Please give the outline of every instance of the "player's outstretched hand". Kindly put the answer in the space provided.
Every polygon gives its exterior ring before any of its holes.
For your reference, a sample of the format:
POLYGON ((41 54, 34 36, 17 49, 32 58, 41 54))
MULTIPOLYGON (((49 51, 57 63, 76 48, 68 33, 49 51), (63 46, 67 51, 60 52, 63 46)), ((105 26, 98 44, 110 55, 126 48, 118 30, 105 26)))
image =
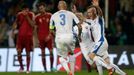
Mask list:
POLYGON ((99 6, 99 0, 92 0, 92 4, 96 6, 99 6))

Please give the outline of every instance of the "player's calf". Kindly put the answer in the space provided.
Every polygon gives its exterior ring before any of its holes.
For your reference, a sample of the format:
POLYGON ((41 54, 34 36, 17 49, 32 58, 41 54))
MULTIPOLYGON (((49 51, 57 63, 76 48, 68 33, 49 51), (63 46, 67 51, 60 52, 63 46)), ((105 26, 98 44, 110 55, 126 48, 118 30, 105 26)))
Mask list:
POLYGON ((108 75, 113 75, 115 71, 115 69, 113 68, 109 69, 108 70, 108 75))
POLYGON ((74 55, 70 55, 69 58, 70 67, 72 74, 73 75, 74 75, 75 69, 75 56, 74 55))
POLYGON ((68 60, 62 57, 59 57, 59 60, 62 65, 67 72, 68 74, 70 71, 68 64, 68 60))
POLYGON ((21 68, 16 72, 20 73, 24 72, 24 69, 21 68))

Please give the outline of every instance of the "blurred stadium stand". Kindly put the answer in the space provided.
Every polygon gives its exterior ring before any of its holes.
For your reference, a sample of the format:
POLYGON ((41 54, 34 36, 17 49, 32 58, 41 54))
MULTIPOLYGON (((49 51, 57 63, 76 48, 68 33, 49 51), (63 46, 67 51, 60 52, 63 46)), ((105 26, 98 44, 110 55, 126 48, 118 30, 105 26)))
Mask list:
MULTIPOLYGON (((106 36, 110 45, 134 45, 134 26, 134 8, 133 10, 134 4, 134 0, 109 0, 109 12, 107 12, 109 15, 109 20, 108 28, 106 28, 106 36)), ((13 41, 11 43, 11 36, 10 38, 11 28, 13 23, 15 19, 16 14, 19 10, 20 12, 20 8, 23 3, 26 3, 29 7, 32 10, 36 13, 37 13, 36 8, 36 3, 39 2, 45 2, 47 5, 47 10, 53 13, 57 11, 57 4, 59 0, 0 0, 0 47, 13 47, 15 46, 11 44, 14 44, 13 41)), ((85 12, 87 6, 91 5, 91 0, 65 0, 68 4, 69 9, 70 8, 71 4, 75 4, 77 7, 78 11, 85 12)), ((105 0, 100 0, 100 5, 103 10, 104 10, 105 6, 105 0)))

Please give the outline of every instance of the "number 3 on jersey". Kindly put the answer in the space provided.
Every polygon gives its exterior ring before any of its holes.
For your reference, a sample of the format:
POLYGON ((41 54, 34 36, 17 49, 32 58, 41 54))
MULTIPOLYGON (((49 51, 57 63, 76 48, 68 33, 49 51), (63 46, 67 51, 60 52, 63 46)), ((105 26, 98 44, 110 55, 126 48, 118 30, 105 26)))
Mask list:
POLYGON ((60 14, 61 21, 60 24, 64 26, 66 24, 65 19, 66 18, 65 14, 60 14))

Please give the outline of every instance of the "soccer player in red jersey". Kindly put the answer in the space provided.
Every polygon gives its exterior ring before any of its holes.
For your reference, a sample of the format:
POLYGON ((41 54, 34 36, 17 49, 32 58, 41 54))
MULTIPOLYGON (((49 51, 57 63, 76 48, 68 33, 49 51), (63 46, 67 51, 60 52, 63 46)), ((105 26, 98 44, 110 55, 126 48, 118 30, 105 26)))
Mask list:
POLYGON ((49 24, 51 16, 51 13, 46 12, 45 8, 45 4, 44 3, 40 3, 37 5, 37 9, 38 7, 39 12, 36 16, 35 19, 35 23, 37 26, 37 32, 39 43, 40 49, 41 47, 42 57, 42 62, 44 69, 45 70, 46 70, 46 66, 45 53, 45 48, 48 48, 50 51, 50 56, 51 68, 53 71, 53 56, 52 52, 53 46, 53 37, 51 33, 50 32, 49 28, 49 24))
POLYGON ((27 49, 26 50, 26 55, 27 69, 26 73, 27 73, 31 72, 29 71, 30 63, 30 53, 33 49, 33 30, 34 26, 33 21, 34 14, 32 11, 31 13, 27 5, 24 4, 22 7, 22 9, 17 15, 16 20, 14 24, 14 29, 17 28, 18 28, 17 45, 16 43, 16 46, 18 55, 18 59, 20 66, 19 72, 23 72, 24 69, 22 61, 22 56, 23 48, 27 49))

